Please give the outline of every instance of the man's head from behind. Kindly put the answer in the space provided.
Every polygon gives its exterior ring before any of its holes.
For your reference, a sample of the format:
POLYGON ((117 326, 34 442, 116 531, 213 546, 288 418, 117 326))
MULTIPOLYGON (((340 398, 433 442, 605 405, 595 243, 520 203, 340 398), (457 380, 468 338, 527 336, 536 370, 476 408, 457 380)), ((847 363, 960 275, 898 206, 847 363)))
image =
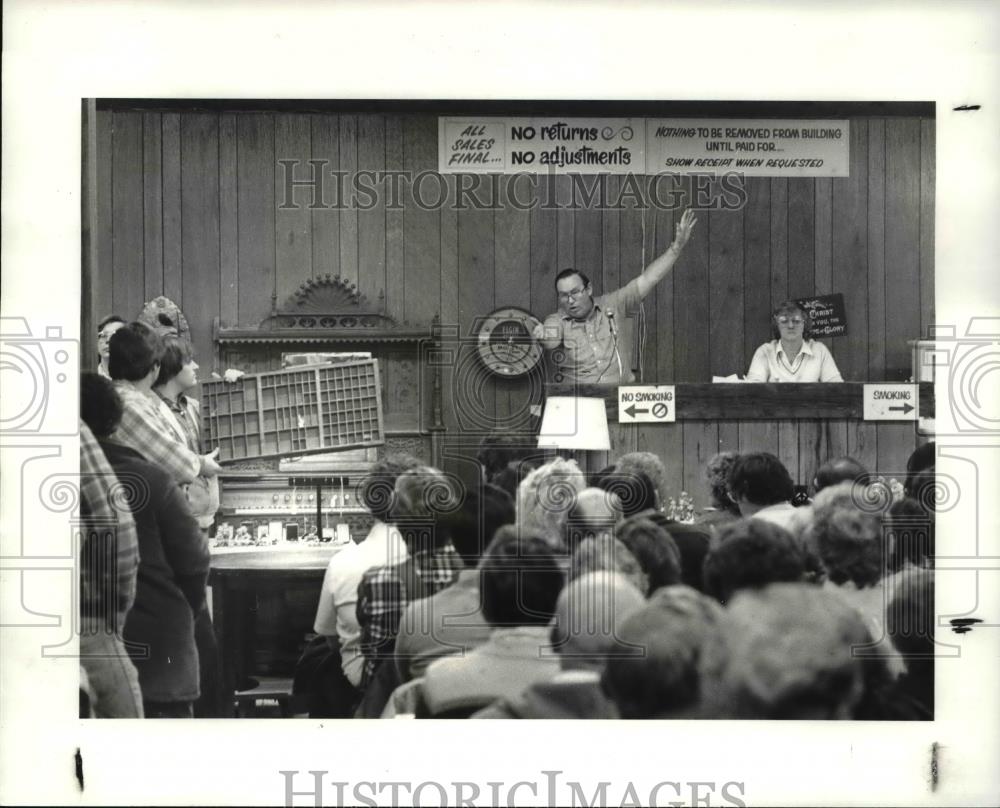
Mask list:
POLYGON ((612 534, 615 525, 622 516, 621 504, 616 494, 597 488, 586 488, 578 494, 568 514, 565 526, 565 545, 571 553, 575 552, 580 543, 587 538, 612 534))
POLYGON ((863 659, 852 651, 872 641, 860 614, 839 592, 805 584, 775 584, 761 590, 745 590, 734 597, 721 622, 721 631, 706 648, 701 668, 707 715, 718 718, 777 719, 848 719, 863 693, 864 683, 863 659))
POLYGON ((616 496, 620 504, 622 516, 627 518, 643 511, 659 509, 660 501, 656 488, 650 476, 641 470, 633 468, 624 469, 619 466, 610 472, 602 475, 597 483, 598 487, 616 496))
POLYGON ((619 573, 607 570, 601 570, 583 575, 572 580, 559 595, 551 635, 552 648, 559 654, 562 668, 602 670, 608 656, 615 654, 636 654, 638 649, 623 644, 620 639, 622 625, 628 617, 645 605, 644 596, 632 583, 619 573))
POLYGON ((585 274, 569 267, 561 271, 556 276, 555 285, 560 312, 566 316, 579 320, 585 319, 593 309, 593 292, 589 279, 585 274))
POLYGON ((614 470, 624 472, 641 472, 647 476, 652 483, 657 501, 651 507, 658 508, 664 503, 667 492, 666 468, 662 459, 656 453, 645 451, 628 452, 621 456, 615 464, 614 470))
POLYGON ((814 476, 813 486, 816 493, 839 483, 847 481, 861 481, 869 473, 856 459, 847 456, 830 459, 821 465, 814 476))
POLYGON ((537 440, 530 436, 498 430, 484 437, 480 443, 476 458, 482 470, 482 475, 485 482, 494 482, 494 478, 506 469, 510 463, 525 462, 530 468, 536 464, 535 460, 539 455, 539 451, 536 447, 537 440))
POLYGON ((480 586, 483 616, 490 625, 496 627, 547 625, 554 614, 557 598, 565 582, 563 573, 548 543, 542 538, 520 535, 514 526, 507 525, 499 529, 480 563, 480 586))
POLYGON ((136 320, 120 328, 110 337, 108 367, 110 376, 114 379, 135 382, 149 381, 151 385, 158 372, 163 350, 161 339, 152 329, 136 320))
POLYGON ((810 569, 810 561, 802 545, 784 528, 761 519, 743 519, 720 528, 717 545, 706 556, 703 567, 704 591, 725 605, 739 589, 758 588, 777 582, 798 582, 805 579, 810 569))
POLYGON ((516 501, 518 489, 521 483, 537 466, 534 461, 528 460, 510 461, 506 466, 495 473, 489 480, 489 484, 497 487, 505 491, 516 501))
POLYGON ((459 508, 443 516, 443 521, 450 536, 453 545, 467 568, 475 568, 485 550, 491 542, 497 530, 504 525, 512 524, 515 520, 514 501, 507 492, 493 485, 485 485, 480 488, 467 491, 459 508))
POLYGON ((884 557, 882 521, 881 512, 862 509, 863 496, 854 482, 843 482, 824 489, 817 495, 812 508, 812 521, 805 530, 803 537, 808 546, 821 558, 830 580, 838 585, 850 582, 859 588, 875 584, 884 574, 887 561, 884 557))
POLYGON ((624 577, 645 596, 649 590, 649 580, 639 561, 623 543, 608 533, 584 539, 575 550, 570 561, 569 576, 570 581, 598 571, 615 571, 624 577))
POLYGON ((714 507, 732 512, 738 515, 739 511, 730 494, 729 483, 729 475, 740 456, 735 452, 720 452, 710 458, 705 468, 704 475, 709 488, 714 507))
POLYGON ((619 653, 608 656, 601 686, 617 706, 623 719, 639 719, 691 715, 698 705, 701 691, 699 665, 704 646, 718 630, 723 611, 719 605, 689 587, 680 585, 662 588, 653 594, 645 606, 631 615, 622 625, 618 637, 623 648, 634 647, 640 651, 633 654, 619 653))
POLYGON ((764 452, 757 452, 740 456, 731 469, 728 482, 731 495, 745 517, 757 509, 792 500, 794 492, 794 484, 787 469, 775 455, 764 452))
POLYGON ((443 547, 450 539, 448 517, 459 508, 460 502, 456 486, 451 479, 440 470, 427 466, 421 466, 403 471, 396 479, 393 501, 388 518, 401 534, 411 554, 443 547))
POLYGON ((676 542, 667 529, 650 518, 652 511, 648 516, 641 514, 625 519, 616 526, 616 536, 635 556, 646 575, 648 580, 648 590, 651 594, 662 587, 680 583, 682 575, 682 562, 681 553, 676 542))
POLYGON ((367 475, 360 482, 357 493, 358 501, 362 503, 376 520, 384 522, 389 521, 389 515, 395 499, 395 483, 402 472, 420 467, 423 463, 414 456, 403 453, 390 453, 373 463, 367 475))
POLYGON ((80 395, 80 416, 97 439, 109 438, 116 430, 123 414, 123 404, 112 382, 98 374, 86 372, 81 374, 80 395))

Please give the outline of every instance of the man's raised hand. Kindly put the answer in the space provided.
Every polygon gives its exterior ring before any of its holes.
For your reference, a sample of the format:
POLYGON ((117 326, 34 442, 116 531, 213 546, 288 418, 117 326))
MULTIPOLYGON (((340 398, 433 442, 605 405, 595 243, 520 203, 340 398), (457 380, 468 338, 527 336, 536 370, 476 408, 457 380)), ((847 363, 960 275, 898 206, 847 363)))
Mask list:
POLYGON ((689 240, 693 231, 694 226, 697 222, 692 209, 686 209, 682 215, 680 220, 675 227, 675 234, 672 246, 676 247, 678 251, 683 249, 689 240))

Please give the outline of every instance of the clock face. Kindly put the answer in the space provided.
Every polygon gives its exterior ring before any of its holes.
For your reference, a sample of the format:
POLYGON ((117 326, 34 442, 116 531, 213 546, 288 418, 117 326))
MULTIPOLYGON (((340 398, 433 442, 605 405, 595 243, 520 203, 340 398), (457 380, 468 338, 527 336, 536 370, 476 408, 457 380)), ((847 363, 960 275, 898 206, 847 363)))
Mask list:
POLYGON ((500 375, 512 377, 526 374, 537 365, 543 355, 541 347, 531 334, 540 321, 528 312, 518 308, 508 307, 492 312, 483 322, 478 333, 478 353, 488 369, 500 375))

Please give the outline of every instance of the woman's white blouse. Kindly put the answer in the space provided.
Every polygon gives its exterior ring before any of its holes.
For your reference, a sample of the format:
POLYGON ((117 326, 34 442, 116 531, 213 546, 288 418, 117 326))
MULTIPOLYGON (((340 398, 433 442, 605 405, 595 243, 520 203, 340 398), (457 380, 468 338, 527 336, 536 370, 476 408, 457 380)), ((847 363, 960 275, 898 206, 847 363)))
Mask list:
POLYGON ((746 376, 746 382, 843 382, 842 377, 831 354, 824 344, 811 340, 806 340, 794 360, 790 361, 782 348, 780 340, 774 340, 760 346, 755 353, 746 376))

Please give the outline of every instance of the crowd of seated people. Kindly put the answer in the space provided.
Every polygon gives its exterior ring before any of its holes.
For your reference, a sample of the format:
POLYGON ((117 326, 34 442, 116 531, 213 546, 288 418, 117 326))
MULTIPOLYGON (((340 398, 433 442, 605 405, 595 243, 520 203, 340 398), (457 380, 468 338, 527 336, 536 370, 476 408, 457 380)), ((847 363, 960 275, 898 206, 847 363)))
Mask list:
MULTIPOLYGON (((589 718, 928 719, 934 716, 933 638, 934 446, 922 446, 911 456, 903 499, 887 498, 872 474, 851 458, 833 458, 815 470, 812 502, 796 508, 792 477, 778 458, 763 451, 712 457, 704 469, 710 504, 690 521, 678 522, 665 512, 668 459, 648 452, 629 453, 589 477, 572 459, 546 456, 499 435, 483 443, 480 479, 471 485, 412 456, 387 454, 373 465, 357 493, 375 520, 367 536, 332 555, 321 590, 312 639, 296 674, 296 690, 316 718, 589 718)), ((116 323, 101 364, 111 378, 85 373, 81 386, 82 658, 83 715, 183 717, 232 714, 220 698, 212 708, 200 706, 218 685, 211 622, 205 607, 209 525, 217 503, 215 458, 198 446, 197 407, 185 397, 198 369, 189 346, 136 323, 116 323)))
MULTIPOLYGON (((356 702, 339 712, 312 712, 313 717, 370 718, 710 718, 916 720, 933 718, 933 512, 918 500, 893 501, 872 490, 873 476, 852 458, 836 458, 817 470, 812 503, 795 508, 791 475, 776 457, 766 453, 726 454, 712 458, 706 469, 712 504, 692 523, 677 523, 663 514, 665 461, 647 452, 629 454, 589 477, 572 460, 503 453, 498 440, 489 446, 491 465, 471 488, 438 469, 415 466, 397 474, 386 517, 403 538, 410 561, 393 560, 364 572, 358 586, 355 612, 367 674, 358 684, 356 702)), ((930 465, 912 471, 925 486, 934 472, 930 465)))

